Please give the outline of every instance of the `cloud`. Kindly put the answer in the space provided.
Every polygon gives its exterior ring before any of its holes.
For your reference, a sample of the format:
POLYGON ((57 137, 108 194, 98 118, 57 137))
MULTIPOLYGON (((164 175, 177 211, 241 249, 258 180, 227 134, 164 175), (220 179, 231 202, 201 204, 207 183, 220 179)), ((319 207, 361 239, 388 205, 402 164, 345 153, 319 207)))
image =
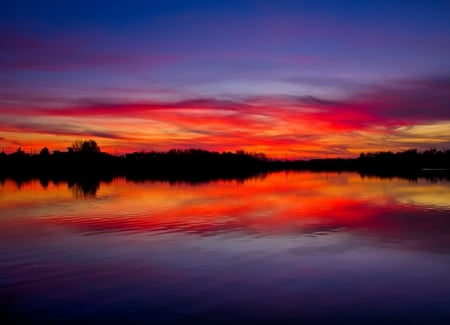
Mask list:
POLYGON ((111 45, 106 48, 98 48, 97 43, 99 41, 89 35, 77 38, 69 35, 58 35, 54 41, 50 35, 47 39, 23 35, 19 32, 10 29, 9 31, 0 33, 0 46, 3 50, 0 60, 0 70, 7 71, 25 71, 29 70, 40 71, 60 71, 77 70, 85 68, 94 69, 100 69, 127 70, 132 68, 141 69, 176 62, 182 58, 178 55, 170 54, 144 53, 116 48, 111 45))
MULTIPOLYGON (((91 136, 103 138, 124 140, 125 138, 119 134, 109 131, 101 130, 86 126, 82 124, 72 123, 64 122, 66 123, 59 123, 56 121, 42 122, 24 121, 9 121, 8 124, 0 127, 0 132, 17 132, 33 134, 47 134, 71 136, 77 137, 78 136, 83 136, 87 137, 91 136)), ((2 137, 2 141, 7 138, 2 137)))
POLYGON ((34 134, 53 134, 76 137, 98 137, 100 144, 106 143, 106 147, 116 145, 131 148, 136 144, 146 149, 156 148, 161 149, 197 147, 218 151, 243 149, 253 151, 263 151, 270 155, 278 157, 321 157, 325 151, 331 156, 344 156, 355 155, 362 151, 401 150, 411 147, 422 148, 432 146, 441 147, 450 141, 447 129, 449 121, 450 84, 447 78, 431 78, 420 80, 408 80, 401 83, 369 87, 364 91, 340 100, 332 100, 315 96, 267 96, 220 99, 203 97, 174 101, 127 101, 75 100, 70 106, 49 108, 35 107, 25 107, 13 110, 3 104, 0 108, 3 124, 0 130, 0 135, 6 138, 1 132, 18 132, 34 134))
POLYGON ((398 80, 390 85, 375 87, 368 92, 362 93, 353 99, 355 103, 377 113, 381 116, 388 118, 392 118, 405 119, 410 121, 450 119, 450 77, 435 78, 430 78, 406 80, 398 80))
POLYGON ((140 69, 158 65, 172 63, 179 59, 175 56, 163 55, 147 55, 143 56, 135 55, 108 54, 100 53, 85 53, 72 50, 54 50, 52 51, 43 51, 40 53, 23 53, 11 52, 0 59, 0 69, 5 71, 12 70, 60 71, 74 70, 78 70, 83 68, 96 69, 106 68, 116 70, 121 70, 133 68, 140 69))

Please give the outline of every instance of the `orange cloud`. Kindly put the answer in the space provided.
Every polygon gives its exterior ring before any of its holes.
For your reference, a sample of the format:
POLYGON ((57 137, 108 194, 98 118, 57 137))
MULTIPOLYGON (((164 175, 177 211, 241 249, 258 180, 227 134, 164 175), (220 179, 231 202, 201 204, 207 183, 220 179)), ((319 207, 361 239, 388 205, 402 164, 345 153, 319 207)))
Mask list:
MULTIPOLYGON (((64 151, 74 140, 91 138, 97 141, 104 151, 121 153, 142 150, 164 151, 173 148, 199 148, 218 151, 231 151, 240 150, 264 152, 273 158, 307 158, 344 156, 354 156, 363 151, 396 150, 425 145, 425 141, 417 138, 418 131, 425 140, 427 130, 431 130, 429 138, 438 139, 432 143, 439 146, 450 142, 446 133, 437 138, 435 133, 448 123, 444 120, 439 121, 427 120, 426 124, 413 115, 409 121, 406 117, 394 118, 404 107, 397 112, 385 110, 392 103, 409 103, 402 92, 396 98, 391 90, 375 99, 368 95, 363 99, 356 97, 352 100, 336 102, 310 97, 264 97, 235 100, 198 99, 173 102, 101 103, 48 108, 36 107, 27 107, 11 109, 4 105, 0 106, 0 115, 4 122, 0 127, 0 143, 8 151, 14 151, 18 146, 38 150, 43 146, 64 151)), ((435 112, 441 114, 439 103, 435 112)))

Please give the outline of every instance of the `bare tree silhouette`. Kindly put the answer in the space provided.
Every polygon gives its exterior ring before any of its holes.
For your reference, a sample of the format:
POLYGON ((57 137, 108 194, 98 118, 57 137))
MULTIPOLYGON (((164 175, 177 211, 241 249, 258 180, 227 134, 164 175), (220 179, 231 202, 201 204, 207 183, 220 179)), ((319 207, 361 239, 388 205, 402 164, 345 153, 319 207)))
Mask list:
POLYGON ((74 151, 72 152, 89 153, 98 153, 100 152, 100 148, 94 140, 89 140, 85 141, 77 140, 79 141, 75 141, 70 148, 74 151))

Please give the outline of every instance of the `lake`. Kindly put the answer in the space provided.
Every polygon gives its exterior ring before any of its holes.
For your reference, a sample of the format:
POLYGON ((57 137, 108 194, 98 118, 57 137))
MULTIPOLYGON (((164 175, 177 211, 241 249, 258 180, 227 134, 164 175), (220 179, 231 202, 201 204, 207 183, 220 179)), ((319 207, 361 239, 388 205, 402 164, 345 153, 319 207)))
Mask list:
POLYGON ((72 183, 35 180, 19 183, 6 179, 0 185, 0 314, 14 322, 43 323, 146 323, 150 324, 325 323, 371 324, 390 323, 434 324, 450 322, 450 182, 443 180, 411 180, 396 178, 387 179, 362 177, 356 173, 279 172, 243 181, 214 181, 200 184, 136 181, 117 178, 110 182, 72 183))

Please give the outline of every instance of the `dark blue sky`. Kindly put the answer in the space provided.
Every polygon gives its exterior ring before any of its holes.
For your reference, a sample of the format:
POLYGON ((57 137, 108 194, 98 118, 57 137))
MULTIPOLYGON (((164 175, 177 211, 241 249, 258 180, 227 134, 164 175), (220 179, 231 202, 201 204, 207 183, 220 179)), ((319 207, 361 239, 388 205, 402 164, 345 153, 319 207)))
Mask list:
MULTIPOLYGON (((262 101, 282 109, 302 102, 301 110, 331 110, 330 107, 316 107, 310 103, 339 102, 348 109, 367 112, 381 119, 398 119, 396 126, 436 123, 445 123, 449 120, 450 40, 450 1, 138 1, 14 1, 1 1, 0 16, 0 104, 6 112, 13 108, 18 112, 31 108, 66 108, 95 103, 120 105, 177 102, 189 100, 229 101, 252 106, 262 101), (304 98, 314 98, 309 104, 305 109, 304 98)), ((13 130, 20 129, 14 121, 20 117, 5 116, 4 120, 11 121, 0 136, 8 147, 21 140, 10 140, 13 130)), ((66 133, 89 136, 89 128, 77 128, 66 133)), ((335 150, 344 154, 348 149, 338 145, 335 150)), ((339 113, 344 109, 333 107, 339 113)), ((440 144, 450 142, 445 138, 440 144)))

